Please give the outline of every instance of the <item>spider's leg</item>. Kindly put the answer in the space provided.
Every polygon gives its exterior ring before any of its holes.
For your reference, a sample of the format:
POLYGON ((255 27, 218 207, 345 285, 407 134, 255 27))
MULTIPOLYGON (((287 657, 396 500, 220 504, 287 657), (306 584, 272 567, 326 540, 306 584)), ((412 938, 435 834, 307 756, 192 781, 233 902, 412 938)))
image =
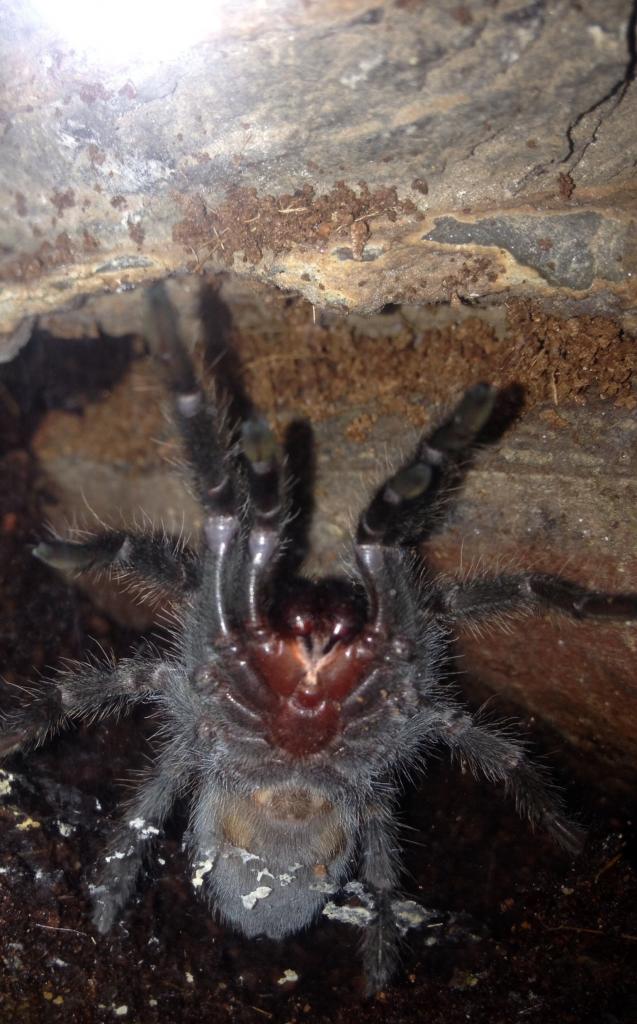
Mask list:
POLYGON ((421 439, 413 456, 392 476, 381 485, 360 517, 357 534, 358 544, 416 545, 430 534, 439 521, 451 488, 458 479, 462 465, 492 413, 496 391, 488 384, 478 384, 467 391, 450 417, 432 432, 421 439))
POLYGON ((98 533, 87 542, 77 543, 68 541, 54 540, 40 543, 32 552, 37 558, 55 568, 80 573, 93 570, 106 570, 114 574, 133 574, 143 581, 159 587, 178 596, 189 592, 197 587, 200 581, 200 565, 197 557, 193 551, 162 535, 150 534, 132 534, 120 531, 98 533))
POLYGON ((422 613, 418 603, 418 592, 414 587, 409 564, 401 550, 377 543, 358 543, 355 550, 357 562, 367 593, 369 605, 369 622, 374 631, 389 638, 395 630, 403 635, 417 635, 422 613))
POLYGON ((133 889, 145 855, 159 834, 176 798, 186 781, 187 752, 181 743, 174 742, 164 749, 152 771, 128 807, 122 822, 113 835, 103 859, 104 864, 99 873, 97 884, 91 887, 94 908, 93 921, 98 931, 104 933, 110 929, 118 913, 128 900, 133 889))
POLYGON ((360 851, 360 878, 373 897, 375 911, 373 919, 365 928, 362 941, 362 950, 368 996, 378 991, 393 977, 397 963, 400 933, 392 906, 395 899, 399 880, 398 860, 396 856, 395 825, 390 811, 384 806, 367 807, 365 823, 362 831, 360 851))
POLYGON ((314 436, 310 424, 296 419, 287 426, 283 443, 285 475, 286 515, 282 525, 281 550, 277 562, 277 570, 282 580, 297 574, 307 557, 311 547, 311 528, 315 507, 316 464, 314 436))
POLYGON ((152 352, 163 373, 164 380, 173 397, 174 415, 185 446, 187 458, 193 468, 198 495, 205 510, 214 515, 235 516, 237 509, 236 489, 228 455, 228 447, 221 435, 220 418, 216 409, 212 408, 197 378, 193 364, 179 334, 176 311, 169 299, 164 286, 160 283, 149 290, 147 312, 147 333, 152 352))
POLYGON ((160 692, 169 684, 171 674, 170 665, 141 656, 121 660, 118 664, 103 663, 97 664, 91 663, 79 664, 71 670, 60 672, 52 679, 40 683, 36 691, 31 690, 29 701, 4 715, 0 721, 0 758, 25 746, 38 744, 61 729, 68 720, 86 718, 120 708, 126 704, 144 699, 153 693, 160 692))
POLYGON ((242 427, 242 448, 246 463, 248 484, 253 518, 248 544, 249 558, 245 583, 245 591, 247 595, 247 620, 255 628, 263 622, 263 589, 270 572, 280 545, 282 525, 285 517, 285 507, 281 486, 280 471, 276 441, 264 420, 254 418, 245 422, 242 427))
POLYGON ((528 818, 532 826, 543 826, 557 843, 574 855, 581 849, 582 838, 579 828, 567 817, 562 800, 540 768, 528 759, 522 743, 493 728, 488 728, 476 722, 470 714, 460 707, 450 706, 432 718, 428 710, 426 729, 432 729, 432 738, 437 738, 446 744, 454 757, 463 765, 467 765, 476 777, 482 776, 490 781, 503 783, 506 792, 513 797, 519 814, 528 818))
POLYGON ((600 618, 614 620, 637 620, 637 593, 608 593, 589 590, 571 581, 547 574, 532 572, 514 574, 482 575, 470 580, 451 579, 438 585, 431 595, 431 605, 434 610, 457 620, 474 621, 501 613, 514 612, 532 613, 544 610, 552 610, 578 618, 600 618))
POLYGON ((243 503, 241 480, 236 471, 236 454, 229 448, 217 410, 211 406, 197 379, 194 367, 179 335, 176 314, 163 285, 159 284, 149 291, 147 321, 149 339, 154 356, 164 373, 166 383, 173 397, 174 413, 194 475, 199 498, 204 510, 204 537, 208 554, 205 587, 209 595, 208 635, 212 644, 224 639, 230 642, 232 627, 232 590, 241 574, 242 551, 236 540, 241 536, 239 518, 243 503))

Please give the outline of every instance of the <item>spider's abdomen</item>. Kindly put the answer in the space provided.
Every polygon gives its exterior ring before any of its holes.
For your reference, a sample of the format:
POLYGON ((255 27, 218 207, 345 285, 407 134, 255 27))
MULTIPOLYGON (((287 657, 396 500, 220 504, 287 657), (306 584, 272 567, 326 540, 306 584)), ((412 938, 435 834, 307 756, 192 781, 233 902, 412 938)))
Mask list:
POLYGON ((257 789, 251 795, 227 794, 202 817, 215 825, 211 834, 199 832, 192 880, 195 888, 200 888, 206 874, 206 893, 223 918, 249 936, 264 935, 278 939, 310 924, 329 896, 341 886, 353 851, 353 838, 348 832, 341 810, 322 792, 302 786, 284 785, 257 789), (210 846, 217 846, 216 856, 210 856, 210 846))

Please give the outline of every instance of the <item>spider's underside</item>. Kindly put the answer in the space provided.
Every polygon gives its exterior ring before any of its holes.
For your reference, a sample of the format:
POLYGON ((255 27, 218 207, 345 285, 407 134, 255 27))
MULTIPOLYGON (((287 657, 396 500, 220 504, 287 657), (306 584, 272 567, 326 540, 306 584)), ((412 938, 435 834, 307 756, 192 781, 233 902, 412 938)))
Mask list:
POLYGON ((284 557, 291 510, 275 445, 266 425, 255 415, 242 425, 240 445, 228 442, 215 407, 200 386, 178 332, 175 314, 161 285, 149 298, 149 341, 173 399, 174 411, 204 514, 203 531, 196 551, 161 536, 105 532, 82 544, 58 541, 40 544, 34 553, 50 565, 84 571, 103 567, 161 587, 182 604, 182 628, 177 652, 165 658, 149 651, 119 662, 59 674, 0 724, 0 755, 43 740, 67 721, 140 701, 151 702, 162 723, 162 748, 112 840, 93 890, 96 928, 106 933, 133 891, 143 858, 179 798, 190 802, 188 837, 194 884, 223 918, 247 935, 278 938, 308 926, 333 894, 354 876, 362 883, 374 913, 364 932, 363 955, 369 992, 382 988, 395 969, 399 929, 394 910, 400 870, 395 848, 394 809, 402 771, 415 767, 434 744, 442 744, 477 774, 502 783, 532 824, 544 826, 566 849, 577 850, 579 838, 543 773, 527 759, 522 743, 475 720, 456 700, 445 681, 449 636, 456 621, 476 622, 506 612, 533 613, 547 609, 575 616, 637 620, 637 594, 603 594, 554 576, 530 572, 443 579, 428 572, 414 550, 441 523, 449 494, 493 409, 495 392, 485 383, 470 388, 447 420, 420 441, 411 458, 377 490, 359 519, 348 577, 310 580, 290 572, 284 557))

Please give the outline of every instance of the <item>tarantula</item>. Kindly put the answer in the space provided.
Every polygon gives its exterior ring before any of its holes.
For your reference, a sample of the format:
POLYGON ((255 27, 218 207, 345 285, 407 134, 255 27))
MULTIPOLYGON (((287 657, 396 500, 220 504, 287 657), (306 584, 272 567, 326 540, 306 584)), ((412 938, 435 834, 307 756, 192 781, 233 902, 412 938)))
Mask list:
POLYGON ((349 575, 313 580, 285 570, 284 553, 290 494, 272 435, 263 420, 252 414, 232 441, 213 402, 204 393, 179 334, 176 314, 161 284, 149 291, 148 330, 151 348, 167 385, 204 516, 202 532, 195 550, 154 534, 102 532, 85 543, 42 542, 33 553, 49 565, 82 571, 105 568, 160 585, 182 602, 179 647, 167 657, 146 650, 121 662, 63 672, 43 686, 34 699, 5 718, 0 728, 0 755, 40 742, 68 721, 147 701, 163 722, 161 749, 113 837, 93 891, 95 927, 106 933, 134 889, 143 859, 179 798, 190 802, 187 836, 194 886, 226 921, 248 936, 284 937, 309 925, 334 893, 356 877, 374 910, 361 944, 369 993, 380 989, 394 973, 400 929, 394 905, 401 872, 395 849, 394 811, 403 771, 418 765, 434 744, 442 744, 476 774, 503 784, 533 825, 542 825, 566 850, 577 850, 579 839, 554 791, 517 740, 474 719, 449 691, 445 670, 451 631, 457 621, 475 622, 503 612, 532 613, 547 609, 578 617, 637 619, 637 594, 596 593, 556 576, 526 571, 443 581, 429 572, 414 550, 437 526, 469 455, 492 413, 496 391, 484 382, 469 389, 448 418, 420 440, 410 458, 377 489, 358 520, 349 575))

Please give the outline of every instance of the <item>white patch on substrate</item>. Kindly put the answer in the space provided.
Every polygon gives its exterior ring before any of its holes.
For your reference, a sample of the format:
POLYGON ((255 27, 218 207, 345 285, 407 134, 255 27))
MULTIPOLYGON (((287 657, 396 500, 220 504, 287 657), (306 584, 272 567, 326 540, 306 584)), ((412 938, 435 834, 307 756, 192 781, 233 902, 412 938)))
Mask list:
POLYGON ((15 779, 15 775, 13 773, 0 769, 0 796, 5 796, 11 793, 12 789, 12 783, 15 779))
POLYGON ((68 837, 72 835, 75 830, 75 826, 58 820, 56 822, 58 829, 60 833, 63 837, 68 837))
POLYGON ((244 906, 247 910, 252 910, 258 901, 266 898, 272 893, 272 888, 267 886, 258 886, 253 892, 240 896, 244 906))
POLYGON ((256 872, 256 879, 258 884, 264 875, 274 879, 276 877, 267 869, 261 869, 256 872))
MULTIPOLYGON (((370 924, 374 916, 374 906, 371 895, 362 890, 364 897, 357 890, 360 883, 349 883, 344 889, 366 899, 367 905, 362 907, 340 906, 331 901, 327 903, 323 909, 322 913, 331 920, 359 927, 365 927, 370 924)), ((427 910, 414 901, 410 900, 392 901, 392 910, 399 928, 403 934, 411 928, 418 928, 438 916, 435 912, 427 910)))
POLYGON ((212 870, 214 863, 211 858, 207 858, 204 860, 199 861, 194 864, 195 872, 191 879, 192 884, 195 889, 200 888, 203 884, 203 877, 212 870))
POLYGON ((405 930, 418 927, 438 916, 435 912, 426 909, 413 900, 392 901, 392 909, 397 922, 401 928, 405 930))
POLYGON ((194 984, 194 977, 191 972, 187 971, 185 973, 186 980, 188 984, 194 984))
POLYGON ((104 857, 105 862, 109 863, 114 860, 119 860, 123 859, 128 855, 124 852, 120 851, 116 851, 112 854, 104 857))
POLYGON ((360 881, 353 880, 349 882, 343 887, 343 891, 348 894, 357 897, 368 909, 374 909, 374 902, 372 894, 366 889, 360 881))
POLYGON ((298 976, 297 972, 291 969, 285 969, 283 975, 277 981, 277 985, 282 985, 288 983, 292 983, 298 981, 299 976, 298 976))
POLYGON ((139 817, 134 819, 129 820, 128 824, 130 828, 134 829, 139 832, 142 838, 147 838, 159 835, 159 829, 151 825, 146 825, 145 819, 139 817))
MULTIPOLYGON (((41 823, 35 820, 30 817, 26 817, 23 821, 20 822, 15 826, 17 830, 24 831, 32 829, 36 829, 41 827, 41 823)), ((23 812, 13 811, 14 815, 18 815, 23 812)))
POLYGON ((112 1006, 112 1009, 115 1015, 119 1017, 127 1015, 128 1011, 128 1005, 123 1004, 119 1006, 112 1006))
POLYGON ((328 919, 355 926, 364 927, 370 923, 374 916, 373 912, 365 907, 356 907, 340 906, 330 901, 324 907, 322 912, 328 919))

